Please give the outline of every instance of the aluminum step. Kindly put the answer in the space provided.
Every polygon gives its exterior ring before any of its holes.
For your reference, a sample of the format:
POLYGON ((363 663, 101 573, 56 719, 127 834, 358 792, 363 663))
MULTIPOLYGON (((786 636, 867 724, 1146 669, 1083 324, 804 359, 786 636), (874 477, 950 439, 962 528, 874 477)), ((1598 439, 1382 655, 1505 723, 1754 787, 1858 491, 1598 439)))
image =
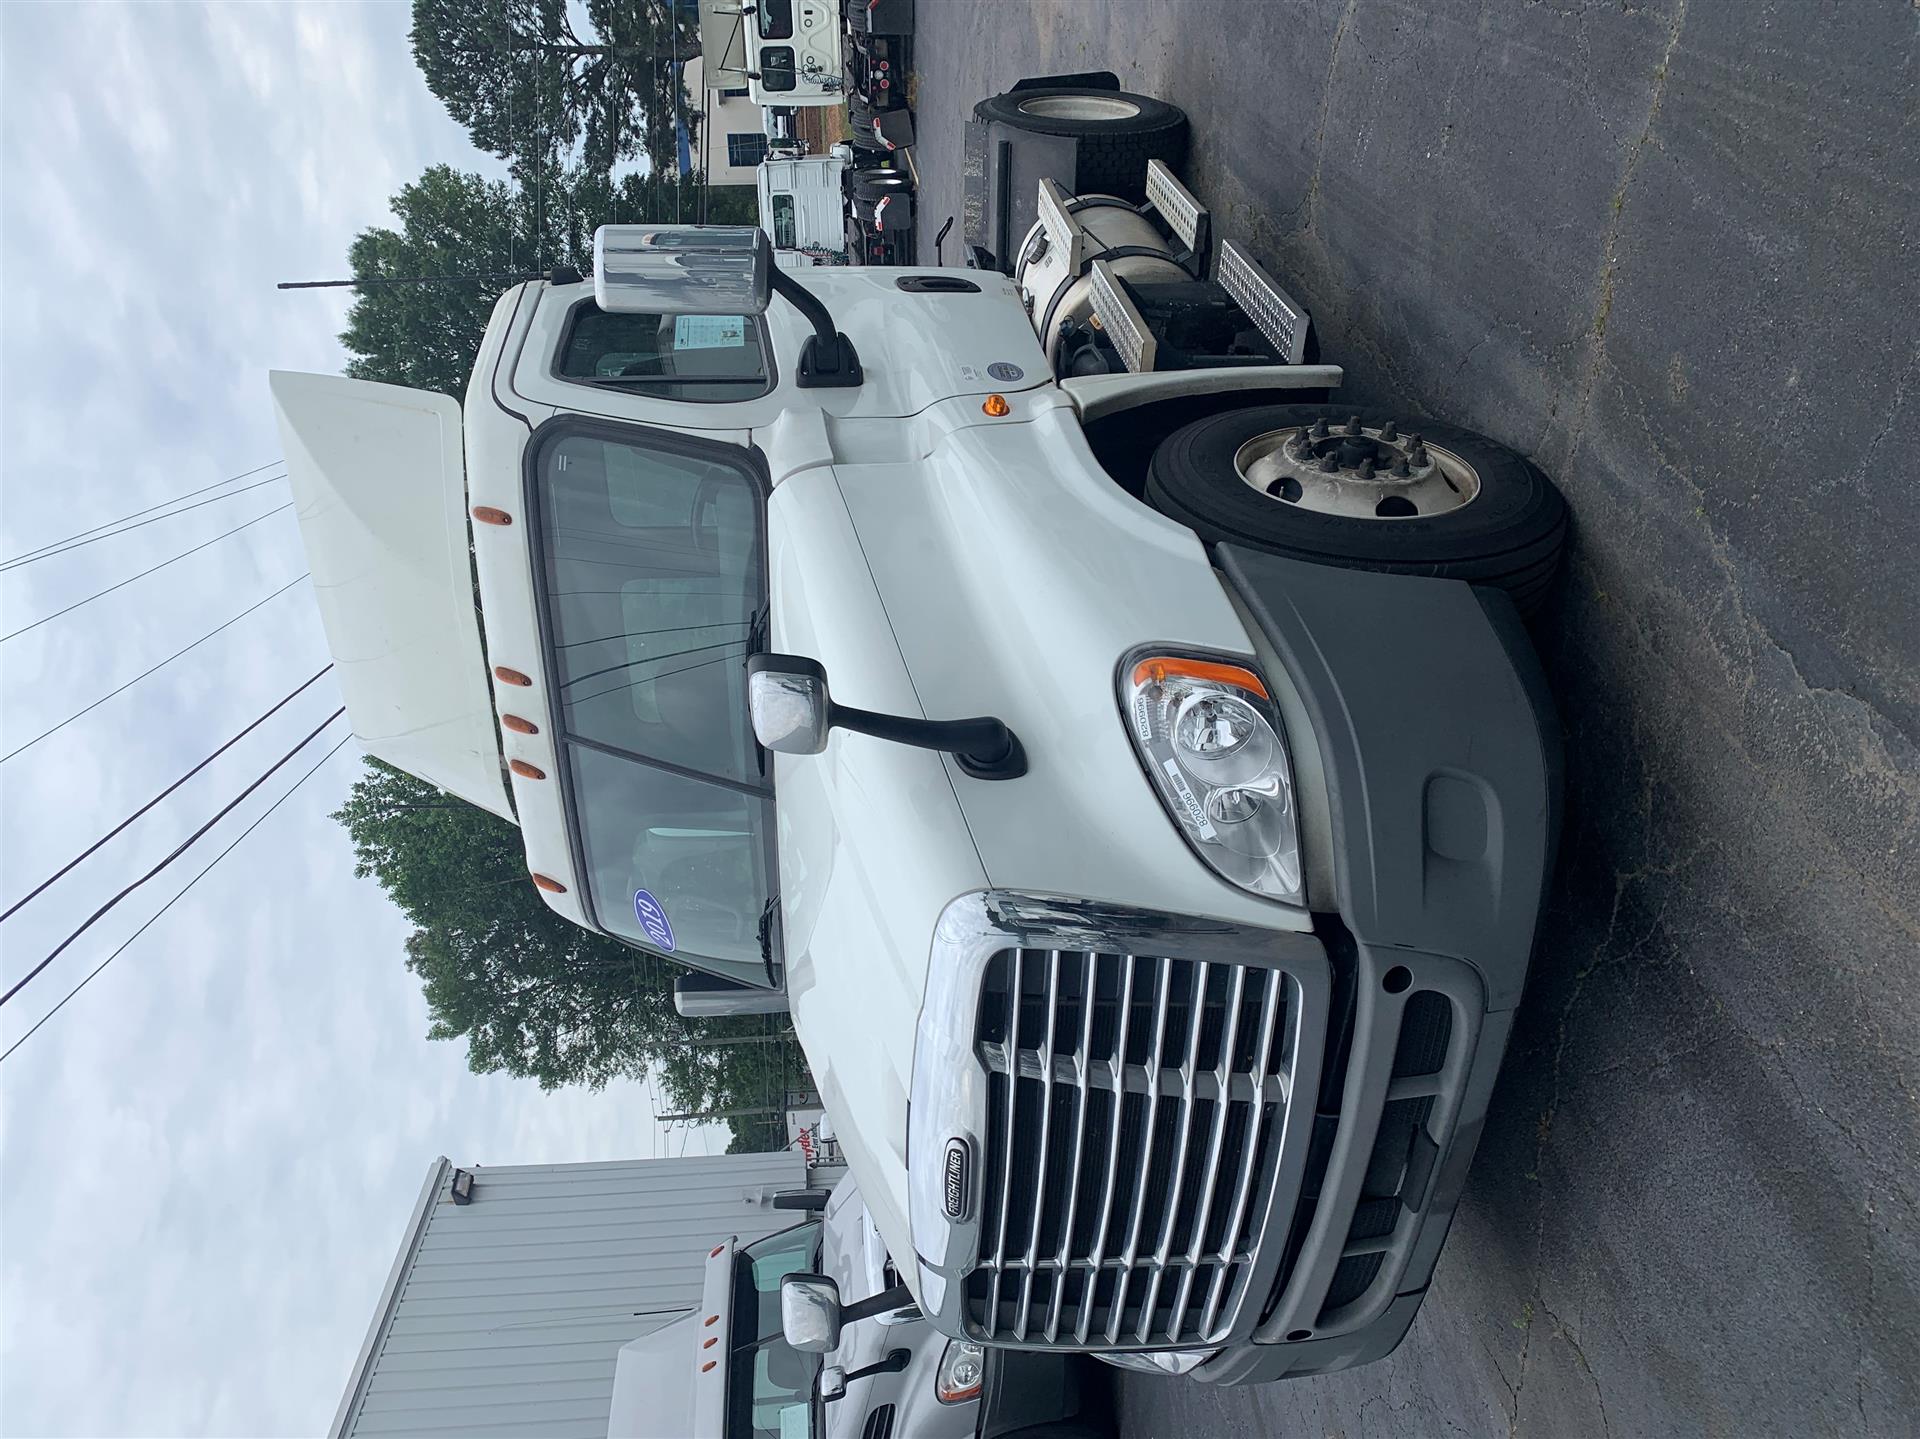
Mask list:
POLYGON ((1217 280, 1279 354, 1285 364, 1303 364, 1310 316, 1255 262, 1230 241, 1222 241, 1217 280))
POLYGON ((1106 260, 1096 259, 1091 266, 1091 290, 1095 317, 1131 373, 1144 373, 1153 371, 1157 358, 1157 342, 1144 319, 1106 260))
POLYGON ((1149 159, 1145 188, 1147 201, 1189 253, 1201 261, 1199 269, 1204 270, 1203 250, 1210 242, 1210 213, 1160 159, 1149 159))
POLYGON ((1083 259, 1083 231, 1068 210, 1072 200, 1056 181, 1044 177, 1039 181, 1037 202, 1038 216, 1051 248, 1065 257, 1067 276, 1076 276, 1080 273, 1083 259))

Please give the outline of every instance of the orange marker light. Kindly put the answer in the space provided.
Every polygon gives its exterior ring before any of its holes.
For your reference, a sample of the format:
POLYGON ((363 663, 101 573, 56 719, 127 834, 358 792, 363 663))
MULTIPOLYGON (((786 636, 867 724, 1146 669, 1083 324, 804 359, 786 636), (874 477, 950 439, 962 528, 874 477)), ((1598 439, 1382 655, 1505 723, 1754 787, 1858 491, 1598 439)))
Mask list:
POLYGON ((709 1336, 701 1345, 702 1349, 710 1348, 717 1343, 717 1336, 709 1336))
POLYGON ((514 759, 509 762, 509 768, 513 774, 532 780, 544 780, 546 776, 544 771, 524 761, 518 759, 514 759))
POLYGON ((1003 417, 1010 413, 1010 405, 1003 395, 991 394, 985 400, 982 407, 984 413, 991 417, 1003 417))
POLYGON ((488 506, 474 506, 471 511, 472 517, 478 522, 498 526, 508 526, 512 524, 512 518, 509 513, 499 508, 488 506))
POLYGON ((717 1322, 718 1315, 709 1315, 703 1322, 703 1327, 710 1326, 717 1322))
POLYGON ((705 1373, 710 1371, 715 1368, 717 1364, 717 1360, 707 1360, 701 1367, 701 1373, 705 1373))
POLYGON ((501 722, 504 728, 523 735, 537 735, 539 731, 538 727, 532 722, 515 715, 508 714, 502 716, 501 722))
POLYGON ((1270 696, 1263 682, 1252 672, 1240 667, 1176 657, 1157 657, 1138 662, 1132 674, 1132 684, 1162 683, 1170 676, 1182 676, 1232 685, 1268 700, 1270 696))
POLYGON ((496 666, 493 671, 494 677, 503 684, 525 687, 532 685, 532 679, 524 673, 502 666, 496 666))
POLYGON ((566 886, 555 880, 542 874, 534 873, 532 878, 537 887, 545 891, 558 894, 563 894, 567 892, 566 886))

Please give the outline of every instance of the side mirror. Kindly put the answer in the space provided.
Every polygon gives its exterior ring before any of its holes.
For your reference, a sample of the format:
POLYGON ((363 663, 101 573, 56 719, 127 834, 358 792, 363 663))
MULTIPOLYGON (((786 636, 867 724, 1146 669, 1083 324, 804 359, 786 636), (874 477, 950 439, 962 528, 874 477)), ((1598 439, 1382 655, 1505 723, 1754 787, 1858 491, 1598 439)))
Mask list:
POLYGON ((827 1365, 822 1368, 819 1377, 819 1391, 822 1402, 832 1402, 844 1396, 847 1386, 847 1372, 843 1366, 835 1365, 827 1365))
POLYGON ((769 306, 772 290, 772 250, 770 238, 758 228, 741 226, 712 227, 634 224, 599 226, 594 235, 594 297, 601 310, 614 313, 759 315, 769 306))
POLYGON ((759 654, 749 660, 749 704, 753 730, 760 744, 772 752, 802 755, 818 754, 825 750, 834 715, 825 670, 816 661, 800 656, 759 654))
POLYGON ((814 755, 825 751, 830 731, 837 727, 889 741, 953 754, 961 770, 974 778, 992 780, 1015 779, 1027 773, 1026 753, 1015 735, 1002 721, 991 717, 936 721, 880 714, 833 703, 823 666, 809 657, 763 652, 748 659, 749 703, 752 726, 758 742, 769 751, 797 755, 814 755))
POLYGON ((808 1353, 829 1353, 838 1346, 842 1324, 840 1297, 835 1281, 824 1275, 797 1273, 784 1276, 781 1285, 781 1311, 783 1336, 794 1349, 808 1353))

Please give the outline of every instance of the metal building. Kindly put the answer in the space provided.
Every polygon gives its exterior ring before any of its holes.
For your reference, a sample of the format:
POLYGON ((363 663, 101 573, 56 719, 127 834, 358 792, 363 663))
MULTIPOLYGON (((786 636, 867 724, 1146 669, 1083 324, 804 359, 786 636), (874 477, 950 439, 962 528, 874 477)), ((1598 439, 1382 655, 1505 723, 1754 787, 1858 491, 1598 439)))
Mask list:
POLYGON ((708 1246, 731 1233, 750 1239, 788 1227, 802 1216, 771 1207, 773 1193, 809 1183, 802 1155, 789 1152, 605 1163, 455 1168, 443 1156, 432 1163, 333 1423, 331 1435, 574 1436, 605 1439, 617 1350, 698 1301, 708 1246))

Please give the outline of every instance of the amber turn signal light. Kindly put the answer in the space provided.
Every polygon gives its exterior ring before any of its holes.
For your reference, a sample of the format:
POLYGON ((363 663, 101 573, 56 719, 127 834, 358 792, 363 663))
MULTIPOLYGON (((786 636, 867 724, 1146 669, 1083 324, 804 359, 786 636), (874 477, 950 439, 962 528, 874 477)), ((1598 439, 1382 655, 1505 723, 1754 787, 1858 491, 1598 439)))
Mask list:
POLYGON ((547 777, 544 771, 524 761, 518 759, 514 759, 509 762, 509 768, 513 774, 532 780, 543 780, 547 777))
POLYGON ((502 716, 501 722, 504 728, 523 735, 537 735, 539 731, 537 725, 518 716, 508 714, 502 716))
POLYGON ((531 876, 537 887, 544 891, 559 894, 563 894, 567 892, 566 886, 547 876, 536 873, 531 876))
POLYGON ((513 520, 509 513, 499 508, 488 506, 474 506, 471 511, 473 519, 481 523, 498 526, 510 526, 513 520))
POLYGON ((1250 671, 1239 667, 1178 657, 1157 657, 1141 661, 1133 670, 1132 683, 1138 685, 1148 682, 1160 684, 1171 674, 1231 685, 1266 699, 1270 698, 1264 683, 1250 671))
POLYGON ((531 686, 532 682, 531 678, 525 674, 516 670, 502 666, 496 666, 493 671, 494 677, 502 683, 510 685, 524 687, 531 686))
POLYGON ((991 394, 985 400, 982 407, 984 413, 991 417, 1003 417, 1010 413, 1010 405, 1003 395, 991 394))

